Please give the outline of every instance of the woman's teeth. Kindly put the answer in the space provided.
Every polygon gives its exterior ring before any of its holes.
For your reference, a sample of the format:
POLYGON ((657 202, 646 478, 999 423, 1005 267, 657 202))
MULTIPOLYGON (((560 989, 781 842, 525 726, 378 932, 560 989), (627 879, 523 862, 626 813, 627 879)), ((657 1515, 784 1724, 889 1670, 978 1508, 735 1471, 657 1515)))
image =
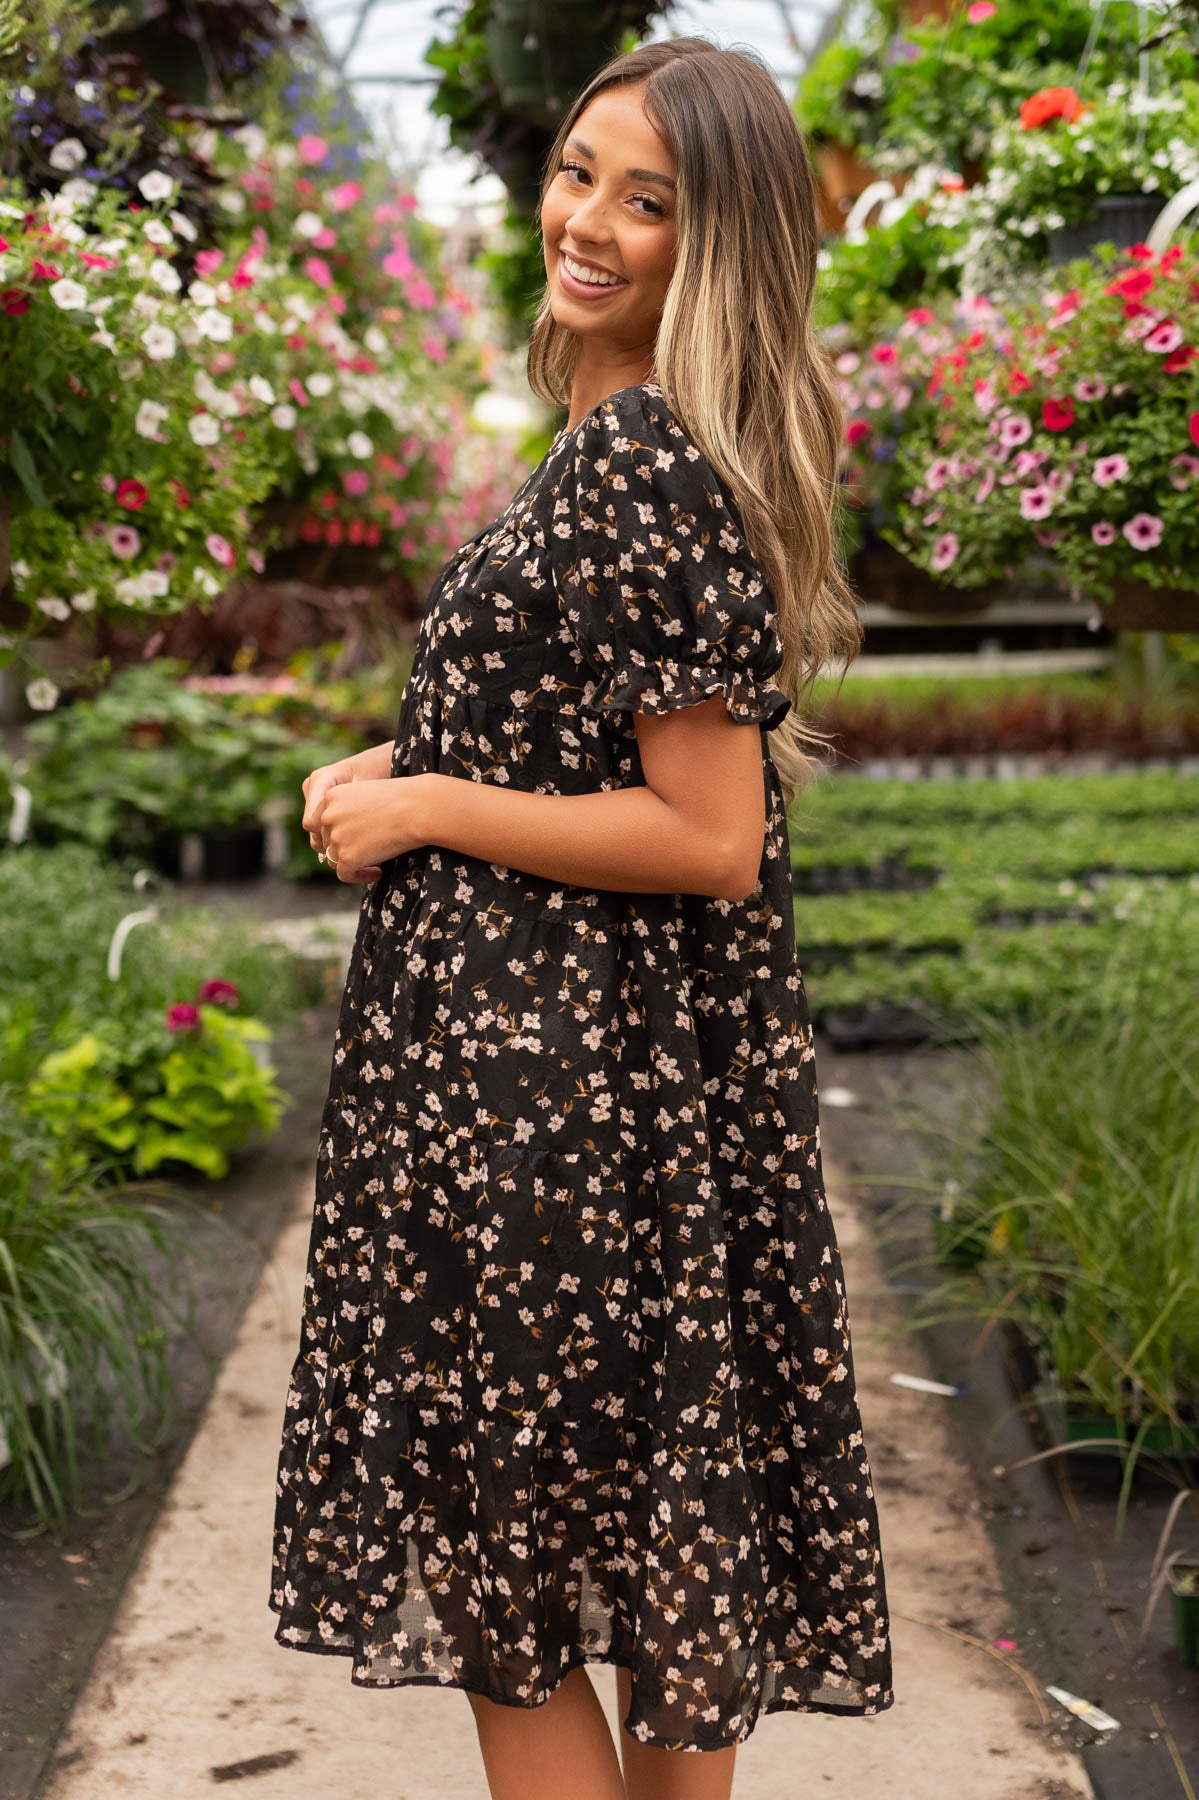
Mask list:
POLYGON ((594 285, 614 286, 623 284, 622 278, 586 268, 580 265, 563 252, 562 259, 563 263, 568 272, 574 279, 594 285))

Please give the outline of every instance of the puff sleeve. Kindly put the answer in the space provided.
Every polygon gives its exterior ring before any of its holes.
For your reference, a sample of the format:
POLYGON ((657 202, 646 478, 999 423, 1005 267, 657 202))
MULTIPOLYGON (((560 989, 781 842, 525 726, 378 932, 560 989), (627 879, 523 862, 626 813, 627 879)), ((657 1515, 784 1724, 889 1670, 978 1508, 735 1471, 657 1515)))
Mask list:
MULTIPOLYGON (((734 720, 774 727, 786 716, 791 703, 771 681, 783 658, 772 594, 763 571, 748 549, 735 508, 717 475, 662 399, 639 388, 612 395, 583 420, 570 444, 551 524, 550 553, 566 631, 579 659, 583 709, 604 714, 667 713, 721 693, 734 720)), ((628 716, 618 729, 633 731, 628 716)))

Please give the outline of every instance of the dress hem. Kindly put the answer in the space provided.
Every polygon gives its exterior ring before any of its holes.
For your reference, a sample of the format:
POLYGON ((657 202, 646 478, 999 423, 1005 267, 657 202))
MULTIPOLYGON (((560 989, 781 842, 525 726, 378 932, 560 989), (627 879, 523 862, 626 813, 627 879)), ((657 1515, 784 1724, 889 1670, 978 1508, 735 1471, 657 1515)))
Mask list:
MULTIPOLYGON (((749 1739, 759 1717, 781 1711, 867 1718, 881 1715, 894 1705, 894 1692, 890 1692, 871 1706, 778 1698, 760 1704, 747 1731, 731 1738, 682 1746, 676 1741, 652 1736, 642 1738, 620 1719, 621 1729, 636 1741, 650 1748, 668 1749, 680 1754, 733 1748, 749 1739)), ((572 1659, 543 1698, 537 1701, 519 1701, 495 1695, 460 1679, 413 1672, 382 1682, 359 1679, 356 1671, 351 1672, 350 1685, 364 1689, 385 1689, 415 1686, 451 1688, 518 1710, 531 1712, 546 1704, 571 1672, 593 1664, 624 1668, 632 1677, 634 1668, 623 1658, 601 1650, 572 1659)), ((273 1641, 283 1648, 310 1654, 351 1657, 356 1654, 354 1646, 315 1642, 294 1642, 282 1637, 282 1621, 273 1641)), ((269 1610, 279 1613, 273 1604, 269 1610)))

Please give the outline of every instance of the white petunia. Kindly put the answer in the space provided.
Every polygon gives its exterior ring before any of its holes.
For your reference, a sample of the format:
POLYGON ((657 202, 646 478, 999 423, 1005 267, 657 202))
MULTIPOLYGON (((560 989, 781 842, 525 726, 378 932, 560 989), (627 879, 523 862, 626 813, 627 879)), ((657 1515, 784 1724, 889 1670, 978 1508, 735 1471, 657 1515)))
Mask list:
POLYGON ((88 589, 76 593, 71 596, 70 603, 71 607, 80 612, 86 612, 94 609, 96 602, 96 593, 94 589, 88 589))
POLYGON ((254 321, 259 330, 268 335, 275 335, 278 330, 278 325, 268 312, 260 309, 254 314, 254 321))
POLYGON ((175 184, 173 178, 163 170, 153 170, 144 175, 137 184, 140 192, 147 201, 152 203, 169 198, 174 190, 175 184))
POLYGON ((350 433, 346 441, 346 447, 350 454, 359 459, 365 459, 371 456, 374 450, 373 442, 367 434, 361 431, 355 431, 350 433))
POLYGON ((66 601, 59 597, 49 596, 38 600, 37 606, 46 616, 61 621, 70 617, 70 608, 66 601))
POLYGON ((318 398, 324 398, 332 392, 334 385, 333 377, 326 372, 318 371, 307 377, 307 386, 311 395, 318 398))
POLYGON ((202 594, 208 597, 214 597, 221 592, 221 583, 210 570, 197 566, 193 573, 194 584, 202 594))
POLYGON ((272 406, 275 402, 275 393, 270 383, 260 375, 252 375, 249 380, 248 386, 251 393, 264 404, 272 406))
POLYGON ((91 334, 88 341, 99 345, 116 354, 116 343, 111 333, 103 326, 95 332, 91 334))
POLYGON ((158 439, 160 427, 169 415, 169 407, 151 399, 145 399, 140 404, 135 419, 135 429, 139 435, 149 439, 158 439))
POLYGON ((164 303, 161 297, 140 290, 133 298, 132 305, 133 312, 140 318, 153 319, 157 318, 164 303))
POLYGON ((194 224, 187 216, 176 210, 169 215, 170 224, 176 234, 189 242, 195 242, 197 235, 197 230, 194 224))
POLYGON ((59 237, 76 247, 87 241, 87 235, 82 228, 71 219, 68 218, 57 223, 56 232, 59 237))
POLYGON ((188 426, 189 435, 198 446, 205 447, 213 445, 219 441, 221 433, 220 422, 211 414, 204 411, 190 418, 188 426))
POLYGON ((309 210, 305 210, 299 213, 293 223, 293 228, 296 234, 307 239, 311 239, 320 233, 324 227, 323 221, 319 215, 309 210))
POLYGON ((109 238, 101 241, 97 247, 98 253, 109 257, 118 258, 123 255, 126 248, 125 240, 120 238, 109 238))
POLYGON ((59 690, 52 681, 44 677, 35 679, 26 685, 25 696, 28 704, 33 710, 46 711, 53 709, 59 695, 59 690))
POLYGON ((218 196, 219 202, 223 209, 233 217, 244 213, 246 206, 246 199, 244 193, 237 189, 223 189, 218 196))
POLYGON ((177 293, 182 285, 180 276, 172 264, 165 259, 156 257, 150 262, 147 277, 166 293, 177 293))
POLYGON ((198 278, 190 284, 188 290, 188 297, 197 307, 212 307, 216 302, 216 290, 210 284, 198 278))
POLYGON ((195 323, 200 334, 214 342, 228 342, 233 334, 233 325, 231 317, 210 306, 204 311, 198 314, 195 323))
MULTIPOLYGON (((307 299, 300 295, 293 295, 289 302, 290 311, 294 314, 296 318, 305 323, 311 322, 314 315, 314 307, 307 299)), ((291 329, 295 329, 294 324, 291 329)))
POLYGON ((152 360, 165 360, 171 358, 176 352, 176 335, 167 327, 156 323, 150 325, 142 335, 141 340, 146 353, 152 360))
POLYGON ((376 325, 372 324, 365 332, 363 341, 365 348, 373 354, 380 355, 386 352, 389 346, 385 333, 376 325))
POLYGON ((271 420, 278 428, 286 430, 293 429, 297 421, 297 412, 295 407, 288 403, 280 403, 274 407, 271 413, 271 420))
POLYGON ((232 137, 243 146, 249 158, 256 162, 265 153, 268 142, 266 134, 261 127, 253 123, 248 123, 233 132, 232 137))
POLYGON ((64 310, 77 310, 85 308, 88 296, 86 289, 78 282, 65 277, 53 282, 48 291, 57 306, 64 310))
POLYGON ((82 177, 76 177, 64 183, 57 196, 58 200, 74 208, 90 204, 97 192, 96 184, 82 177))
POLYGON ((173 244, 172 233, 162 221, 155 219, 151 219, 146 224, 144 228, 145 237, 154 244, 160 246, 169 246, 173 244))
POLYGON ((51 167, 58 171, 70 173, 80 167, 87 159, 87 151, 79 138, 69 137, 58 142, 51 151, 48 159, 51 167))

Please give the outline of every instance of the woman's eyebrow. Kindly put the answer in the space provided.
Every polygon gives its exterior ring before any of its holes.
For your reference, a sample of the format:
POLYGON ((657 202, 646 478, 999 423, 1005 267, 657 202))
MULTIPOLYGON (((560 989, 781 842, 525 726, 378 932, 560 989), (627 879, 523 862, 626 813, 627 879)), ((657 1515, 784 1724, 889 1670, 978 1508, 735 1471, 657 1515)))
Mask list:
MULTIPOLYGON (((677 186, 673 179, 662 174, 639 168, 630 168, 625 171, 628 176, 644 181, 655 182, 674 190, 677 186)), ((571 137, 566 141, 568 146, 576 149, 588 159, 595 160, 595 152, 576 137, 571 137)))

